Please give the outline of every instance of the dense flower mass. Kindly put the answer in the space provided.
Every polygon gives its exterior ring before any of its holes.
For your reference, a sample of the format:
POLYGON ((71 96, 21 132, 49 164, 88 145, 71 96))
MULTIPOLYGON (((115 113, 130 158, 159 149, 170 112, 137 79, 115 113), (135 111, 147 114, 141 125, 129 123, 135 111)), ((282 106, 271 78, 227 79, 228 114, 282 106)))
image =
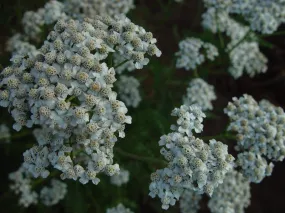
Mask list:
POLYGON ((181 213, 196 213, 198 212, 200 208, 199 203, 202 198, 202 195, 193 190, 186 189, 183 193, 180 200, 180 209, 181 213))
POLYGON ((38 145, 24 152, 25 168, 32 173, 34 177, 46 177, 50 174, 46 167, 51 165, 62 172, 61 179, 78 179, 84 184, 91 180, 95 185, 100 181, 96 176, 100 171, 110 176, 119 172, 119 164, 113 164, 113 148, 118 137, 124 137, 125 124, 131 124, 131 117, 126 115, 128 110, 123 102, 117 100, 117 94, 112 91, 113 84, 116 80, 114 68, 108 68, 106 63, 102 62, 108 57, 110 53, 116 52, 133 63, 136 68, 141 68, 148 63, 149 59, 145 58, 145 53, 151 56, 160 52, 156 46, 156 42, 151 33, 134 24, 127 17, 120 16, 113 19, 108 16, 101 17, 97 15, 96 19, 85 19, 85 21, 76 21, 72 19, 58 21, 41 48, 40 53, 35 57, 18 56, 13 62, 12 66, 5 68, 1 74, 3 79, 0 83, 1 88, 0 97, 2 106, 9 107, 15 122, 13 128, 18 131, 24 126, 31 127, 35 125, 40 125, 44 128, 36 133, 38 145))
POLYGON ((183 40, 179 43, 179 51, 175 54, 177 57, 176 67, 179 68, 183 68, 187 70, 192 70, 196 69, 198 65, 200 65, 205 62, 206 58, 212 61, 218 56, 218 52, 217 48, 213 45, 209 43, 203 42, 202 40, 195 38, 185 38, 187 39, 183 40))
POLYGON ((11 135, 9 127, 5 124, 0 124, 0 141, 2 142, 9 143, 11 139, 11 135))
POLYGON ((51 206, 56 204, 65 197, 65 196, 67 192, 67 185, 64 183, 58 180, 54 179, 51 180, 51 187, 43 187, 40 192, 39 194, 35 191, 33 186, 32 181, 33 180, 29 172, 25 170, 23 166, 21 166, 18 170, 14 172, 9 174, 9 179, 14 183, 10 185, 10 188, 15 194, 20 195, 19 204, 25 207, 27 207, 33 204, 37 204, 39 201, 45 205, 47 206, 51 206))
POLYGON ((189 106, 194 104, 200 107, 203 111, 208 110, 212 110, 213 108, 212 101, 217 99, 214 91, 214 87, 203 80, 204 79, 198 78, 194 78, 196 79, 191 80, 187 89, 187 93, 183 98, 183 104, 185 105, 189 105, 189 106))
POLYGON ((238 142, 235 148, 241 154, 238 154, 237 166, 239 167, 246 178, 247 178, 252 182, 260 183, 265 176, 272 175, 273 163, 269 163, 266 161, 282 161, 285 156, 285 134, 284 130, 285 124, 285 114, 282 108, 273 106, 272 104, 265 100, 263 100, 258 103, 250 95, 245 95, 240 98, 233 98, 233 102, 230 102, 224 110, 231 120, 228 130, 237 132, 237 138, 238 142))
POLYGON ((233 0, 204 0, 205 6, 209 8, 215 8, 221 11, 225 11, 231 14, 237 14, 242 15, 245 20, 248 21, 252 30, 260 32, 263 34, 270 34, 276 31, 281 24, 285 22, 285 16, 284 12, 285 6, 285 2, 282 0, 250 0, 252 1, 244 0, 235 1, 233 0))
POLYGON ((114 185, 121 186, 123 184, 127 184, 125 183, 129 182, 129 178, 130 174, 128 170, 122 169, 121 168, 119 173, 115 175, 110 178, 112 184, 114 185))
POLYGON ((121 203, 119 204, 115 207, 107 209, 106 213, 134 213, 129 209, 127 208, 122 204, 121 203))
POLYGON ((119 98, 124 102, 127 107, 130 107, 137 108, 141 100, 141 97, 139 91, 140 82, 135 78, 131 76, 130 77, 128 76, 121 75, 116 83, 118 90, 117 90, 119 98))
POLYGON ((209 207, 212 213, 244 213, 244 209, 249 206, 251 197, 250 190, 250 185, 249 181, 244 178, 242 174, 233 170, 233 171, 227 173, 223 183, 216 188, 208 204, 209 207))
POLYGON ((229 72, 234 78, 238 78, 242 76, 245 71, 250 77, 254 77, 256 74, 263 73, 267 71, 267 59, 260 51, 256 38, 249 28, 237 22, 229 16, 226 11, 220 11, 214 8, 209 8, 203 15, 203 20, 202 24, 205 28, 210 30, 214 33, 221 32, 225 32, 231 39, 227 46, 226 50, 229 54, 230 62, 229 72))
POLYGON ((67 184, 55 179, 52 179, 51 182, 51 186, 49 187, 43 187, 40 192, 40 196, 39 196, 42 203, 47 206, 51 206, 56 204, 65 197, 65 196, 67 192, 67 184))
POLYGON ((34 40, 39 41, 40 33, 41 33, 43 29, 41 28, 45 25, 48 25, 53 24, 58 20, 61 18, 66 18, 67 16, 64 12, 64 6, 62 3, 55 0, 54 0, 47 2, 44 7, 39 9, 35 12, 33 11, 29 11, 25 13, 23 18, 22 21, 23 28, 26 36, 31 39, 34 40))
POLYGON ((37 51, 36 47, 25 40, 27 40, 27 38, 26 37, 20 34, 15 34, 15 35, 11 37, 8 41, 6 45, 6 50, 12 54, 13 56, 22 55, 34 57, 38 54, 39 54, 39 51, 37 51))
POLYGON ((222 143, 211 139, 209 145, 202 140, 194 137, 192 132, 200 133, 203 128, 202 122, 205 115, 198 106, 189 106, 183 105, 179 108, 175 108, 172 112, 172 116, 178 116, 177 125, 172 125, 171 129, 175 131, 167 135, 163 135, 159 141, 159 145, 162 146, 161 153, 168 162, 168 166, 166 168, 158 170, 151 175, 152 182, 149 187, 150 191, 149 195, 153 197, 158 196, 161 200, 163 209, 168 209, 170 205, 174 205, 181 195, 184 189, 188 189, 196 191, 200 194, 206 193, 211 196, 215 188, 222 183, 226 173, 231 170, 233 166, 232 161, 234 160, 233 156, 228 154, 227 146, 222 143))

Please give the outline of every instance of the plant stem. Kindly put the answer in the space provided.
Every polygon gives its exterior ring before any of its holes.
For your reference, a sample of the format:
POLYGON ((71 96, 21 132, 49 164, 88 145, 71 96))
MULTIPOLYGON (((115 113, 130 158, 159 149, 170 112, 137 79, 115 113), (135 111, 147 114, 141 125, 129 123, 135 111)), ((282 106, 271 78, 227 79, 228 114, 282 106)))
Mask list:
POLYGON ((239 40, 228 52, 229 53, 230 53, 239 45, 250 35, 251 31, 250 28, 245 35, 244 36, 244 37, 239 40))
POLYGON ((70 97, 65 101, 68 102, 69 102, 75 98, 76 98, 76 96, 72 96, 70 97))
POLYGON ((115 69, 119 67, 129 61, 128 59, 127 59, 123 61, 118 64, 119 65, 114 66, 114 70, 115 69))
POLYGON ((138 155, 130 153, 124 151, 119 148, 114 148, 115 151, 123 156, 125 156, 136 160, 149 162, 158 163, 163 165, 167 165, 167 162, 166 161, 153 158, 149 157, 138 156, 138 155))
POLYGON ((199 75, 197 69, 194 69, 193 74, 194 78, 199 78, 199 75))
POLYGON ((272 36, 285 35, 285 31, 280 31, 282 32, 278 32, 270 34, 259 35, 259 37, 264 38, 272 36))
POLYGON ((217 135, 211 136, 207 136, 199 137, 203 140, 217 139, 220 140, 218 139, 223 139, 236 140, 236 136, 235 135, 231 135, 231 134, 226 133, 224 134, 217 135))

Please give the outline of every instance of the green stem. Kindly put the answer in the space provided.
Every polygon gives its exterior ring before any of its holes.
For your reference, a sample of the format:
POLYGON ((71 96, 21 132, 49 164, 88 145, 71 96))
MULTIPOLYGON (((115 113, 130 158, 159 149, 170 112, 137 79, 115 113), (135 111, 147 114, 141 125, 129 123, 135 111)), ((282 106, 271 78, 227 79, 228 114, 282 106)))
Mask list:
POLYGON ((33 189, 40 184, 45 181, 52 178, 53 177, 57 176, 59 174, 58 171, 54 171, 52 172, 51 172, 49 176, 46 178, 38 178, 32 183, 31 188, 33 189))
POLYGON ((15 134, 11 136, 11 140, 21 138, 27 136, 32 135, 32 132, 30 131, 24 131, 22 132, 21 132, 17 134, 15 134))
POLYGON ((72 96, 70 97, 65 101, 68 102, 69 102, 75 98, 76 98, 76 96, 72 96))
POLYGON ((226 139, 232 140, 236 140, 236 136, 235 135, 231 135, 231 134, 226 133, 224 134, 217 135, 211 136, 205 136, 199 137, 203 140, 207 140, 216 139, 218 140, 223 139, 227 140, 226 139))
POLYGON ((114 70, 115 69, 119 67, 129 61, 128 59, 127 59, 123 61, 118 64, 119 65, 114 66, 114 70))
POLYGON ((250 29, 249 29, 246 34, 245 34, 243 38, 241 38, 229 51, 228 49, 228 53, 230 53, 238 46, 250 35, 251 31, 250 29))
POLYGON ((219 38, 220 44, 223 50, 225 46, 223 38, 219 27, 218 16, 216 11, 215 16, 215 17, 217 25, 218 36, 219 38))
POLYGON ((270 34, 259 35, 259 37, 264 38, 272 36, 285 35, 285 31, 280 31, 282 32, 278 32, 270 34))
POLYGON ((194 69, 193 74, 194 78, 199 78, 199 75, 197 69, 194 69))
POLYGON ((125 156, 136 160, 148 162, 158 163, 164 165, 164 166, 168 164, 166 161, 157 159, 156 158, 146 157, 140 156, 130 153, 124 151, 119 148, 114 148, 114 149, 117 153, 123 155, 121 156, 125 156))

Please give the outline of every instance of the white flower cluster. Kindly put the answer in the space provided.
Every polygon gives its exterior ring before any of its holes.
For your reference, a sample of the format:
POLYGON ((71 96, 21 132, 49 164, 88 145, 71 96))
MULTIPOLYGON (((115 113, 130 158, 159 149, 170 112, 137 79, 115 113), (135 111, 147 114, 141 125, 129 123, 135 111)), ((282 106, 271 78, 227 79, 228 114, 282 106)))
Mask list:
POLYGON ((12 54, 13 56, 16 55, 27 55, 33 57, 40 53, 37 51, 36 47, 28 42, 26 40, 25 36, 24 36, 20 34, 16 34, 10 38, 7 42, 6 46, 6 50, 12 54))
POLYGON ((141 97, 139 91, 140 82, 135 78, 131 76, 129 76, 121 75, 116 83, 117 89, 118 94, 120 99, 125 103, 127 107, 130 107, 137 108, 141 100, 141 97))
POLYGON ((37 41, 39 36, 43 29, 41 28, 45 25, 55 24, 54 23, 58 20, 67 16, 64 12, 64 6, 62 3, 55 0, 54 0, 47 2, 44 7, 37 10, 36 12, 32 11, 25 12, 22 21, 23 28, 26 35, 29 38, 37 41))
POLYGON ((187 38, 179 42, 179 51, 175 54, 177 57, 176 68, 183 68, 187 70, 192 70, 196 69, 198 65, 200 65, 205 62, 206 58, 212 61, 219 55, 218 52, 217 48, 213 45, 209 43, 203 42, 202 40, 195 38, 187 38))
POLYGON ((228 13, 236 15, 237 14, 242 15, 244 19, 248 21, 252 30, 260 32, 264 34, 270 34, 276 31, 281 24, 285 22, 285 16, 284 12, 285 8, 285 4, 284 0, 240 0, 236 1, 232 0, 204 0, 205 6, 208 8, 212 7, 213 8, 219 9, 219 12, 224 10, 228 13))
POLYGON ((198 106, 189 106, 183 105, 179 108, 177 108, 172 111, 172 116, 178 116, 177 125, 172 125, 171 129, 175 131, 167 135, 163 135, 159 141, 159 145, 162 146, 161 153, 168 162, 168 166, 151 174, 151 179, 152 181, 149 187, 150 191, 149 195, 153 198, 157 196, 161 199, 163 209, 168 209, 170 205, 174 205, 181 195, 184 189, 188 189, 196 191, 200 194, 206 193, 211 196, 215 188, 222 183, 226 173, 232 169, 234 157, 228 154, 227 146, 222 143, 211 139, 209 145, 202 140, 194 137, 192 132, 200 133, 203 128, 202 122, 205 115, 198 106))
POLYGON ((183 97, 183 104, 185 105, 189 105, 189 106, 194 104, 198 106, 204 111, 213 109, 213 106, 211 102, 216 99, 215 91, 214 90, 214 86, 210 85, 202 79, 200 78, 195 78, 189 83, 189 87, 187 88, 187 92, 186 96, 183 97))
POLYGON ((114 19, 107 16, 99 17, 95 19, 85 19, 85 21, 76 21, 72 19, 58 21, 40 50, 41 54, 34 57, 23 57, 13 61, 12 66, 5 68, 1 74, 3 79, 0 83, 1 90, 0 95, 1 105, 10 109, 15 122, 13 128, 18 131, 24 126, 31 127, 39 124, 43 130, 37 130, 36 134, 38 145, 24 152, 25 168, 32 173, 34 177, 46 177, 50 174, 46 167, 51 165, 62 172, 61 177, 75 180, 79 179, 84 184, 91 180, 95 185, 100 181, 96 176, 100 171, 110 176, 119 172, 119 164, 113 164, 113 148, 117 139, 116 133, 120 138, 125 136, 124 129, 126 123, 131 124, 131 117, 126 115, 127 109, 124 103, 117 100, 117 94, 112 91, 113 84, 116 80, 114 68, 108 68, 106 64, 100 61, 105 60, 109 54, 116 51, 134 63, 137 68, 141 68, 148 63, 149 59, 144 58, 144 54, 154 55, 159 50, 154 43, 156 42, 151 33, 132 23, 129 19, 120 16, 114 19))
POLYGON ((115 207, 107 209, 106 213, 134 213, 129 209, 127 208, 122 204, 121 203, 119 204, 115 207))
POLYGON ((223 183, 216 188, 208 204, 209 207, 212 213, 244 213, 244 209, 248 207, 250 203, 251 194, 250 193, 250 183, 246 180, 242 174, 234 170, 228 173, 227 173, 223 183))
POLYGON ((56 179, 52 179, 51 182, 51 186, 42 188, 40 192, 40 199, 43 204, 47 206, 51 206, 56 204, 65 197, 65 196, 67 192, 67 184, 64 183, 56 179))
POLYGON ((199 203, 202 198, 202 195, 193 190, 186 189, 183 193, 180 200, 180 209, 181 213, 196 213, 198 212, 200 208, 199 203))
POLYGON ((266 161, 282 161, 285 156, 285 114, 282 108, 274 106, 267 101, 264 100, 258 103, 250 95, 245 95, 240 98, 233 98, 233 102, 229 102, 228 106, 223 111, 230 117, 231 122, 227 130, 237 132, 237 146, 234 148, 241 154, 238 154, 237 164, 244 176, 252 182, 258 183, 262 181, 265 176, 270 176, 273 168, 273 164, 266 161))
POLYGON ((229 36, 231 40, 227 46, 227 51, 228 51, 231 63, 229 70, 229 72, 234 78, 238 78, 242 76, 245 71, 251 78, 257 74, 267 72, 267 65, 268 60, 260 51, 255 37, 253 33, 251 33, 249 28, 244 26, 240 24, 230 17, 226 11, 222 10, 221 11, 214 8, 209 8, 203 15, 203 20, 202 25, 206 28, 210 30, 214 33, 221 32, 225 32, 229 36))
POLYGON ((276 31, 281 24, 285 22, 285 12, 284 14, 285 6, 285 0, 265 0, 267 1, 261 0, 251 0, 250 2, 246 0, 241 0, 239 1, 232 1, 234 2, 230 9, 230 12, 236 14, 241 14, 250 24, 251 29, 260 32, 264 34, 270 34, 276 31))
POLYGON ((117 1, 111 0, 67 0, 66 2, 65 0, 66 13, 70 14, 72 16, 93 18, 97 15, 108 15, 113 17, 117 15, 123 14, 127 14, 132 8, 133 10, 135 6, 134 4, 134 0, 121 0, 117 1))
POLYGON ((120 186, 123 184, 125 184, 129 181, 129 177, 130 175, 129 171, 124 169, 120 169, 120 172, 117 174, 111 177, 110 180, 113 185, 120 186))
POLYGON ((3 142, 9 143, 11 139, 11 135, 10 130, 6 124, 0 124, 0 141, 5 141, 3 142))
POLYGON ((51 187, 43 187, 40 192, 40 194, 33 190, 32 179, 30 172, 26 170, 22 165, 18 170, 14 172, 9 174, 9 179, 14 182, 14 183, 10 185, 10 188, 15 194, 20 195, 19 204, 25 207, 28 207, 33 204, 37 204, 39 200, 45 205, 47 206, 51 206, 56 204, 65 197, 65 196, 67 192, 67 185, 64 183, 58 180, 54 179, 51 180, 51 187))
POLYGON ((37 204, 38 202, 38 194, 34 191, 32 190, 31 185, 31 178, 29 174, 30 173, 27 173, 23 167, 21 167, 16 171, 14 172, 9 174, 9 179, 14 182, 14 183, 10 185, 10 188, 15 194, 20 195, 19 204, 25 207, 27 207, 31 205, 32 204, 37 204))

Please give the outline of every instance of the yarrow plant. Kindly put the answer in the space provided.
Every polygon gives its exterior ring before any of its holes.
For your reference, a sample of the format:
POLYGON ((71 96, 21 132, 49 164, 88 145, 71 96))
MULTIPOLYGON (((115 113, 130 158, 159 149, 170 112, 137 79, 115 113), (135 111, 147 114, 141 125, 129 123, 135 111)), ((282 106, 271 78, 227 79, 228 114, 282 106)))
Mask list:
POLYGON ((212 110, 213 108, 212 101, 216 100, 216 98, 217 98, 215 94, 214 87, 203 80, 204 79, 198 78, 194 78, 196 79, 191 80, 187 89, 187 93, 183 98, 183 104, 185 105, 189 105, 189 106, 194 104, 200 107, 203 111, 208 110, 212 110))
MULTIPOLYGON (((12 150, 23 153, 20 168, 12 173, 7 165, 2 166, 9 179, 10 192, 1 193, 0 202, 15 197, 9 193, 17 194, 19 208, 25 207, 29 211, 55 211, 58 203, 62 212, 130 213, 135 212, 159 212, 160 207, 165 210, 179 202, 181 213, 194 213, 207 207, 213 213, 244 213, 251 201, 250 183, 259 183, 266 177, 271 176, 275 163, 285 160, 285 115, 283 109, 275 106, 266 100, 257 101, 250 95, 234 98, 225 106, 232 94, 251 93, 251 88, 256 88, 254 94, 282 81, 282 64, 278 60, 282 55, 280 37, 284 32, 273 33, 284 21, 284 0, 234 0, 205 0, 196 2, 179 0, 164 2, 159 0, 155 2, 126 0, 68 0, 62 1, 50 0, 42 4, 42 8, 25 11, 25 4, 14 8, 12 17, 7 18, 7 26, 20 26, 20 31, 13 34, 6 44, 6 50, 10 55, 10 61, 5 61, 6 53, 1 51, 0 96, 1 116, 0 135, 1 157, 12 158, 12 150), (187 14, 188 8, 193 8, 198 14, 188 16, 177 24, 175 17, 180 17, 179 13, 187 14), (160 42, 165 44, 163 60, 150 58, 160 57, 163 53, 157 46, 157 40, 152 32, 161 37, 160 42), (202 29, 198 26, 200 11, 202 16, 202 29), (150 21, 149 32, 140 25, 147 25, 150 21), (258 75, 258 81, 250 79, 258 75), (193 72, 184 72, 178 69, 188 70, 193 72), (267 39, 270 34, 275 39, 267 39), (276 60, 269 62, 274 56, 276 60)), ((279 103, 277 94, 273 103, 279 103)), ((9 165, 15 161, 9 159, 9 165)))
POLYGON ((233 156, 228 154, 227 145, 213 139, 209 144, 206 143, 202 140, 193 136, 194 131, 198 133, 202 132, 203 128, 202 122, 205 115, 200 108, 194 105, 189 106, 183 105, 179 108, 175 108, 172 112, 172 116, 178 117, 177 125, 172 125, 171 128, 173 132, 167 135, 163 135, 158 144, 163 147, 160 152, 168 162, 168 164, 166 168, 158 170, 154 173, 151 174, 151 183, 149 187, 150 191, 149 195, 152 197, 158 196, 161 200, 163 209, 168 209, 170 205, 174 205, 185 189, 188 189, 196 191, 200 194, 206 193, 211 196, 215 188, 222 183, 226 173, 233 168, 233 156))

